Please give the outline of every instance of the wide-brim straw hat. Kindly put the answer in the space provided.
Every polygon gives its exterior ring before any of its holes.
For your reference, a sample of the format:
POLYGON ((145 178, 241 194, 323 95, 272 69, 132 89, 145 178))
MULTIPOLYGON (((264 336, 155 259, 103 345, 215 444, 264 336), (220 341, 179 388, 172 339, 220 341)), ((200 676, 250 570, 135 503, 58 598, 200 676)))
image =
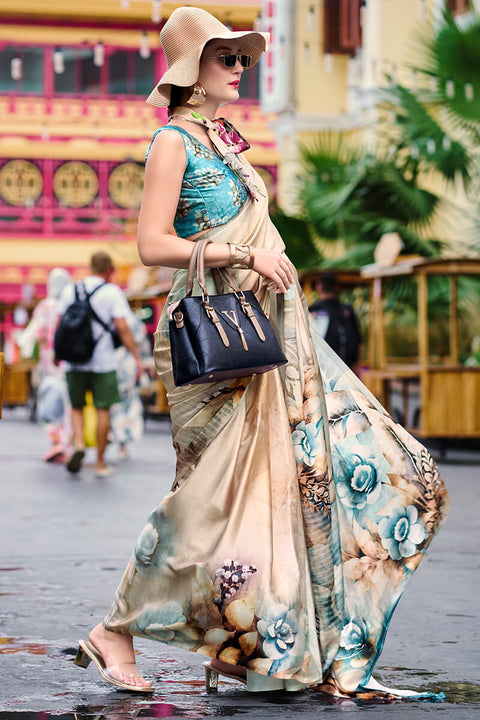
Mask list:
POLYGON ((242 53, 252 56, 251 67, 258 61, 263 52, 267 50, 269 42, 269 34, 255 31, 231 31, 215 17, 203 9, 194 7, 180 7, 173 11, 159 35, 166 59, 167 69, 147 99, 147 103, 160 107, 169 106, 170 100, 171 86, 188 87, 193 86, 198 79, 200 59, 205 46, 210 40, 217 39, 234 40, 238 38, 242 53))

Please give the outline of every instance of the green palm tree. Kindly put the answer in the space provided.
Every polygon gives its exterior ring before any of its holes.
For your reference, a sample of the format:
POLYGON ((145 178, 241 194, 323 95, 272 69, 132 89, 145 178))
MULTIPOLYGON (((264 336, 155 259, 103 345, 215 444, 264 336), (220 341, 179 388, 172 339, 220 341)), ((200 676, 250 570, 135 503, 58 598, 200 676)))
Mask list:
MULTIPOLYGON (((381 93, 384 120, 378 124, 379 143, 374 150, 350 148, 344 137, 326 133, 319 135, 313 145, 302 150, 303 172, 300 181, 300 214, 295 220, 284 215, 272 218, 286 232, 287 244, 290 252, 289 227, 293 228, 292 243, 296 254, 300 254, 300 267, 312 266, 315 256, 315 247, 333 247, 333 251, 324 254, 335 257, 323 261, 324 266, 356 267, 373 262, 375 249, 382 234, 396 232, 402 238, 404 254, 438 255, 444 247, 442 240, 434 237, 432 224, 445 200, 421 185, 428 173, 438 173, 447 184, 461 181, 467 191, 473 192, 479 175, 473 150, 479 138, 480 96, 480 16, 474 15, 460 28, 447 9, 433 37, 426 42, 427 57, 424 66, 415 69, 425 77, 435 78, 435 88, 414 91, 392 83, 390 77, 381 93), (301 254, 301 243, 306 242, 307 253, 301 254)), ((472 219, 472 249, 480 249, 480 236, 472 219)))
MULTIPOLYGON (((381 92, 382 118, 377 127, 378 141, 376 148, 352 148, 341 134, 325 133, 318 135, 313 144, 302 149, 303 172, 299 182, 300 213, 295 219, 282 215, 273 216, 298 266, 357 267, 373 262, 378 241, 386 233, 397 232, 403 243, 403 253, 436 256, 445 248, 442 239, 434 236, 433 224, 439 212, 449 209, 447 201, 440 195, 426 189, 425 180, 431 174, 441 177, 446 186, 461 183, 468 194, 477 201, 471 220, 471 240, 464 243, 464 250, 480 252, 480 168, 476 150, 480 137, 480 16, 473 14, 459 26, 447 8, 433 37, 425 41, 423 49, 424 64, 414 69, 426 80, 425 86, 415 91, 395 83, 388 76, 381 92)), ((395 314, 396 337, 405 325, 402 341, 416 324, 416 287, 409 279, 394 278, 390 281, 387 296, 387 310, 395 314)), ((448 328, 448 284, 445 278, 437 277, 429 285, 432 327, 448 328)), ((459 306, 466 328, 474 328, 479 312, 479 283, 465 278, 459 286, 459 306)))

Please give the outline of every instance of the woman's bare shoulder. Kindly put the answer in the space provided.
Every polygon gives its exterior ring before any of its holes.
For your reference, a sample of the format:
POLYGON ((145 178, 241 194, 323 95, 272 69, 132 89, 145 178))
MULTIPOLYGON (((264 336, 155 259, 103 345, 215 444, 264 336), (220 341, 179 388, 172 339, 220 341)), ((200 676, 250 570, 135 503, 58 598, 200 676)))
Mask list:
POLYGON ((172 127, 166 126, 157 133, 152 143, 152 150, 154 146, 162 148, 166 150, 170 149, 178 152, 179 148, 184 148, 184 142, 180 132, 172 127))
POLYGON ((175 165, 186 166, 186 153, 184 143, 180 133, 165 126, 162 131, 158 132, 153 140, 148 152, 147 162, 146 165, 157 165, 159 160, 164 165, 175 165))

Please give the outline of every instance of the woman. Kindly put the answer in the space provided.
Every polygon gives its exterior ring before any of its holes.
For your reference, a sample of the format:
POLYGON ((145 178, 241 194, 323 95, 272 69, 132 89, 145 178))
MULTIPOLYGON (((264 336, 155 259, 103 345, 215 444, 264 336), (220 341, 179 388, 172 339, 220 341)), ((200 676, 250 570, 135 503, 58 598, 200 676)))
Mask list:
POLYGON ((70 416, 70 404, 66 384, 64 363, 55 363, 54 338, 59 318, 59 298, 64 289, 71 281, 71 275, 64 268, 53 268, 49 274, 47 284, 47 297, 41 300, 36 306, 29 324, 25 329, 20 339, 20 348, 23 357, 32 357, 34 345, 38 342, 39 352, 39 361, 35 369, 37 392, 37 416, 44 425, 49 442, 49 448, 42 458, 47 462, 62 462, 70 447, 72 432, 70 416))
POLYGON ((267 48, 266 34, 233 32, 199 8, 178 8, 171 16, 161 33, 168 69, 148 99, 155 106, 169 106, 170 123, 156 133, 149 150, 138 235, 140 256, 145 264, 177 267, 168 303, 183 297, 188 263, 197 237, 211 238, 205 254, 208 267, 230 267, 242 289, 253 288, 265 311, 283 297, 283 310, 278 317, 289 365, 279 371, 214 384, 174 387, 168 336, 168 313, 163 314, 156 333, 154 354, 158 373, 168 392, 178 469, 172 490, 154 511, 140 536, 107 618, 92 630, 89 642, 81 641, 77 663, 86 666, 91 658, 107 680, 142 693, 153 690, 136 669, 131 636, 148 637, 210 656, 206 664, 207 684, 214 690, 218 672, 239 679, 251 690, 316 688, 335 694, 355 695, 381 692, 371 677, 394 607, 447 512, 448 496, 429 453, 387 415, 367 390, 320 338, 311 340, 306 303, 280 237, 268 216, 266 190, 259 176, 239 154, 247 145, 235 130, 213 120, 220 105, 237 100, 240 76, 267 48))

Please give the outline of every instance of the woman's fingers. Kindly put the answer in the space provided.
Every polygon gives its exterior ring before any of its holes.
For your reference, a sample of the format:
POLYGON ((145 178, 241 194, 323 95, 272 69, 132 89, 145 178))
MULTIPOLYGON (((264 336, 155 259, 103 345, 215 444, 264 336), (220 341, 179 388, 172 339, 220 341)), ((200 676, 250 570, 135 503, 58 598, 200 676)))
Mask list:
POLYGON ((282 270, 278 269, 275 274, 273 279, 279 290, 286 293, 288 291, 290 284, 287 277, 286 273, 282 270))
POLYGON ((286 272, 290 283, 294 282, 295 274, 295 269, 291 262, 286 255, 281 255, 281 265, 282 269, 286 272))
POLYGON ((289 288, 293 281, 293 277, 291 272, 289 268, 285 269, 286 268, 282 267, 277 272, 281 278, 285 286, 287 292, 289 288))
POLYGON ((261 282, 261 286, 267 286, 268 291, 287 293, 290 286, 295 280, 295 268, 284 253, 280 253, 275 257, 271 256, 273 263, 273 267, 269 268, 265 268, 263 272, 265 273, 261 282))
POLYGON ((290 284, 294 282, 295 276, 295 272, 292 265, 288 263, 286 268, 284 267, 286 273, 290 284))
POLYGON ((266 286, 268 291, 272 291, 286 293, 289 289, 289 285, 282 280, 278 275, 277 278, 278 279, 264 278, 261 283, 261 286, 266 286))

